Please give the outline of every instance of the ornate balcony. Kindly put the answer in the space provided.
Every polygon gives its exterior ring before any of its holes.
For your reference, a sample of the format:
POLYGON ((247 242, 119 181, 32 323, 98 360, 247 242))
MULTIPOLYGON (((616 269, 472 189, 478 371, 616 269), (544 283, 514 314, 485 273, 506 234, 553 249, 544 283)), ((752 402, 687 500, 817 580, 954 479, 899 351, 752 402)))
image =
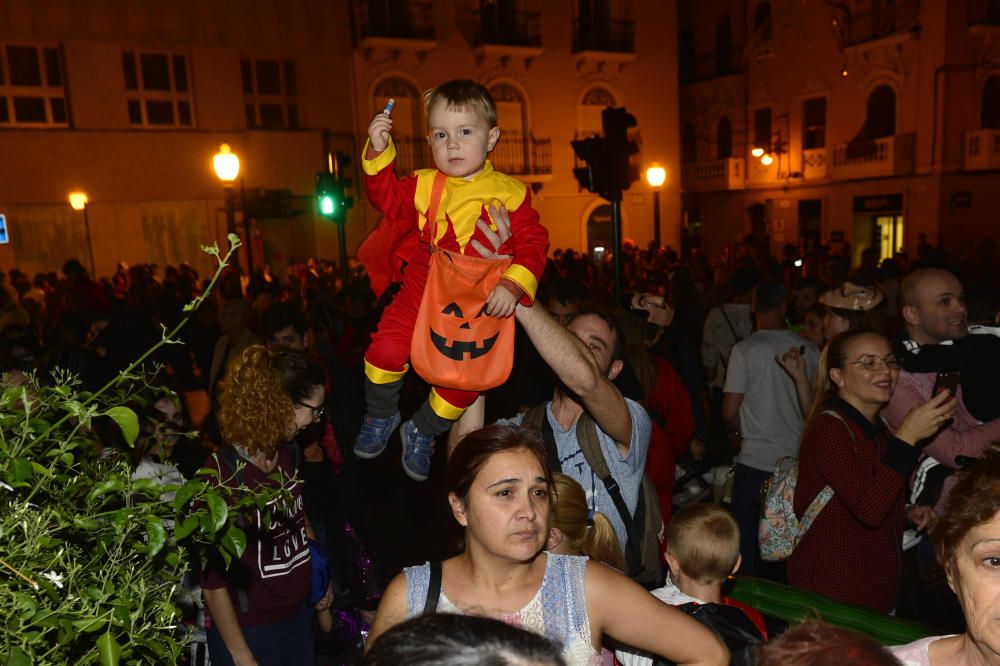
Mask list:
POLYGON ((479 62, 491 56, 503 59, 512 57, 525 59, 528 63, 542 53, 541 13, 537 11, 528 11, 494 3, 478 2, 472 12, 471 21, 464 24, 476 57, 479 62))
POLYGON ((699 192, 743 189, 745 185, 746 175, 744 158, 729 158, 706 162, 689 163, 682 167, 682 187, 685 191, 694 192, 699 192))
POLYGON ((920 4, 919 0, 901 0, 894 3, 878 3, 873 11, 865 13, 844 16, 844 20, 841 26, 843 43, 847 46, 854 46, 895 36, 911 36, 919 32, 920 4))
POLYGON ((963 169, 967 171, 988 170, 1000 169, 1000 129, 985 129, 965 133, 965 147, 963 163, 963 169))
POLYGON ((551 138, 537 139, 533 135, 524 136, 510 132, 503 134, 490 155, 490 160, 496 170, 531 181, 533 176, 552 176, 552 157, 551 138))
POLYGON ((915 138, 912 133, 881 138, 873 140, 838 145, 833 147, 832 177, 839 180, 848 179, 859 179, 912 174, 914 167, 914 154, 915 138))
POLYGON ((436 45, 434 23, 433 2, 429 0, 416 0, 406 3, 402 3, 395 0, 357 0, 355 4, 358 46, 368 51, 380 48, 401 51, 415 51, 426 52, 436 45))

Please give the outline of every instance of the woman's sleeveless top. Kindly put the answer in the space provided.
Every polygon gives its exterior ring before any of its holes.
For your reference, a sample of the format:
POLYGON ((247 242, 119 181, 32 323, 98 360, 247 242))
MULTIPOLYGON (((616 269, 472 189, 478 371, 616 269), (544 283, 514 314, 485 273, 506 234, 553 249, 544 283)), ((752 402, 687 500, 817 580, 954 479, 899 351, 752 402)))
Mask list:
MULTIPOLYGON (((546 567, 541 586, 533 598, 519 611, 503 614, 495 618, 511 625, 543 635, 561 647, 562 656, 570 665, 589 666, 602 664, 600 655, 594 651, 584 590, 584 575, 587 557, 547 553, 546 567)), ((426 602, 430 575, 429 563, 405 569, 408 618, 422 614, 426 602)), ((437 612, 463 614, 463 610, 452 603, 441 590, 438 602, 437 612)))

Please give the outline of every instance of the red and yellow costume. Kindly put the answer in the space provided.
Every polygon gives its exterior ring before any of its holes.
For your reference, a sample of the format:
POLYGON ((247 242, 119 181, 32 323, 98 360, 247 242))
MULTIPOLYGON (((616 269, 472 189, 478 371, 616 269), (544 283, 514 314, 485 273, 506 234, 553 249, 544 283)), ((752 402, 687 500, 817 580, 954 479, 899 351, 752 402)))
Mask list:
MULTIPOLYGON (((385 311, 365 356, 366 377, 374 384, 387 384, 400 381, 407 370, 412 335, 426 281, 432 240, 426 218, 436 169, 423 169, 397 180, 392 167, 397 153, 391 139, 386 149, 371 159, 362 159, 368 199, 385 218, 359 249, 358 256, 365 265, 376 293, 381 293, 390 282, 402 280, 402 286, 392 303, 385 311)), ((496 230, 487 206, 503 206, 509 211, 511 236, 498 250, 498 254, 512 255, 513 262, 501 279, 502 286, 514 292, 525 306, 532 303, 546 261, 548 234, 530 203, 530 192, 521 181, 495 171, 487 159, 481 173, 470 180, 448 177, 437 213, 437 236, 432 242, 443 249, 473 256, 480 256, 470 242, 475 239, 488 249, 492 245, 475 223, 482 218, 496 230)), ((448 420, 457 419, 478 393, 434 387, 430 397, 430 406, 437 415, 448 420)), ((363 155, 369 155, 367 143, 363 155)))

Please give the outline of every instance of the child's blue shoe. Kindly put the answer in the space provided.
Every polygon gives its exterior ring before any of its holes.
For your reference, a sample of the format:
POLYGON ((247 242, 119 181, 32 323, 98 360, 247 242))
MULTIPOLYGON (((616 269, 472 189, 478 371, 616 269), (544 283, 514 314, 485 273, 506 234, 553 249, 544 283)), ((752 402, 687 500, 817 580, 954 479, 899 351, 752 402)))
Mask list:
POLYGON ((402 460, 402 465, 405 472, 409 477, 417 481, 424 481, 429 477, 432 457, 434 452, 435 438, 424 434, 419 431, 411 419, 404 423, 401 430, 401 437, 403 445, 402 460))
POLYGON ((391 416, 383 418, 369 416, 365 416, 359 433, 355 441, 353 451, 360 459, 372 459, 378 456, 384 451, 393 432, 399 424, 401 419, 399 411, 391 416))

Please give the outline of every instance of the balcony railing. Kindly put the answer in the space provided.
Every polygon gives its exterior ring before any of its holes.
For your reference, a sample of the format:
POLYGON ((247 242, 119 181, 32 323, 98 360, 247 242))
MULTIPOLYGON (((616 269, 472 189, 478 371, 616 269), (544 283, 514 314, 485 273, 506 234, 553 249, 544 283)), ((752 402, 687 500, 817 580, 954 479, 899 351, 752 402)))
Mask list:
POLYGON ((502 10, 500 4, 484 6, 480 2, 480 8, 475 11, 475 28, 472 41, 474 46, 493 45, 528 47, 541 47, 541 13, 516 10, 502 10))
POLYGON ((693 64, 693 71, 682 72, 682 85, 686 85, 742 73, 742 60, 734 53, 721 61, 717 55, 710 55, 699 57, 693 64))
POLYGON ((920 6, 919 0, 901 0, 893 3, 876 2, 874 11, 866 13, 848 16, 844 27, 846 31, 845 40, 847 45, 855 45, 880 39, 907 32, 919 30, 920 6))
POLYGON ((996 0, 968 0, 967 24, 971 26, 983 25, 988 26, 1000 26, 1000 3, 996 0))
POLYGON ((981 170, 1000 169, 1000 129, 985 129, 965 133, 965 151, 963 163, 963 168, 968 171, 981 170))
POLYGON ((616 53, 635 53, 634 22, 625 20, 599 20, 594 15, 586 18, 578 18, 574 20, 573 52, 592 51, 616 53))
POLYGON ((833 146, 832 178, 837 179, 848 179, 865 178, 912 174, 914 165, 914 134, 907 134, 881 138, 868 141, 833 146))
POLYGON ((682 166, 682 188, 687 191, 711 191, 744 189, 746 176, 744 158, 731 158, 713 161, 690 163, 682 166))
MULTIPOLYGON (((529 176, 552 175, 552 151, 550 138, 539 139, 532 136, 525 137, 516 134, 504 133, 490 154, 490 160, 496 170, 514 176, 529 176)), ((393 137, 397 153, 395 167, 397 175, 407 175, 418 169, 434 167, 433 156, 425 138, 421 137, 393 137)))
POLYGON ((541 175, 550 175, 552 171, 552 151, 550 138, 538 139, 532 136, 506 135, 502 134, 500 139, 490 154, 490 159, 495 169, 501 172, 518 176, 541 175))
POLYGON ((356 8, 359 36, 362 40, 370 38, 383 38, 426 41, 435 39, 433 4, 431 0, 417 0, 409 2, 402 2, 398 0, 357 0, 356 8))

